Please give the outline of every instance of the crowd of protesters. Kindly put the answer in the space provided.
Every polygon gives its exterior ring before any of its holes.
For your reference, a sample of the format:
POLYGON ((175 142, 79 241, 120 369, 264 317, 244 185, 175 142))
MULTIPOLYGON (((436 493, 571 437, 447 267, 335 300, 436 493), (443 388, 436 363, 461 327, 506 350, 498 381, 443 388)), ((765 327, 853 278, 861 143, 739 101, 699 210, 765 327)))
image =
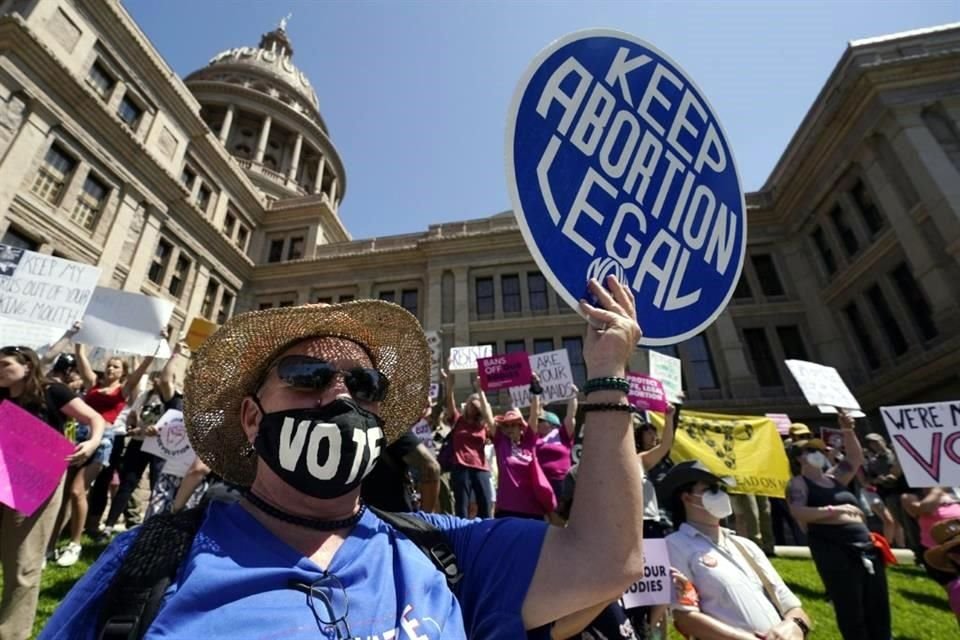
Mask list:
POLYGON ((862 448, 852 417, 839 413, 842 446, 831 446, 803 424, 793 424, 783 440, 793 475, 784 498, 747 495, 697 461, 675 463, 669 458, 682 407, 669 405, 660 431, 640 412, 623 410, 625 362, 637 338, 631 295, 611 282, 611 293, 597 289, 600 306, 583 308, 604 327, 587 329, 588 386, 561 405, 544 407, 538 377, 530 379, 530 408, 503 407, 499 414, 475 380, 473 393, 458 404, 451 377, 441 370, 439 403, 426 397, 424 380, 430 356, 402 334, 420 328, 392 304, 366 302, 255 312, 236 317, 193 360, 184 390, 175 379, 183 347, 178 343, 166 363, 142 382, 154 359, 106 358, 102 371, 94 371, 82 344, 65 353, 73 329, 41 358, 31 349, 14 346, 0 348, 0 398, 13 402, 77 442, 65 478, 50 498, 30 518, 0 505, 3 596, 0 606, 0 639, 30 637, 44 566, 70 567, 81 558, 83 532, 99 542, 117 538, 57 611, 42 638, 143 637, 148 627, 167 637, 196 637, 252 626, 267 634, 269 625, 249 619, 262 607, 293 607, 291 599, 274 593, 266 578, 275 574, 306 599, 322 637, 368 637, 354 625, 403 629, 407 637, 664 638, 669 623, 691 638, 805 639, 815 623, 769 562, 777 545, 808 545, 844 640, 892 638, 885 566, 894 560, 889 547, 911 548, 931 578, 942 584, 960 621, 960 494, 949 488, 910 490, 891 448, 879 433, 866 434, 862 448), (100 634, 115 606, 119 566, 134 556, 140 524, 209 510, 196 524, 209 548, 196 549, 163 593, 163 608, 115 635, 100 634), (637 575, 639 540, 666 537, 672 565, 672 605, 627 609, 619 596, 637 575), (388 513, 417 513, 418 521, 444 534, 464 576, 438 575, 420 550, 372 543, 372 535, 390 530, 388 513), (184 474, 164 473, 164 460, 142 450, 161 416, 170 410, 184 412, 197 458, 184 474), (315 447, 317 428, 339 429, 340 465, 328 470, 296 458, 295 447, 315 447), (202 615, 220 606, 230 629, 202 615), (574 462, 578 434, 593 452, 574 462), (135 499, 146 474, 151 494, 147 503, 135 499), (416 634, 428 619, 442 635, 416 634), (469 526, 454 518, 425 514, 480 518, 469 526), (354 591, 374 574, 378 584, 354 591), (364 558, 360 569, 342 556, 364 558))

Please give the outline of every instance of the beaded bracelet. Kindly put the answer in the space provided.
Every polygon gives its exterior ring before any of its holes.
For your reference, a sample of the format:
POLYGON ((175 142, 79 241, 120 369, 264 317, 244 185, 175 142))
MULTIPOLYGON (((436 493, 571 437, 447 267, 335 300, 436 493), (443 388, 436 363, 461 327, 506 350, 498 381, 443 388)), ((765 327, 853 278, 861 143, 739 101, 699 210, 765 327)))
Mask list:
POLYGON ((641 410, 629 404, 623 403, 586 403, 580 405, 580 410, 585 413, 593 411, 596 412, 624 412, 634 414, 639 414, 643 412, 641 410))
POLYGON ((584 393, 588 394, 595 391, 606 390, 610 390, 628 392, 630 387, 629 383, 625 378, 619 377, 604 377, 591 379, 587 381, 584 387, 584 393))

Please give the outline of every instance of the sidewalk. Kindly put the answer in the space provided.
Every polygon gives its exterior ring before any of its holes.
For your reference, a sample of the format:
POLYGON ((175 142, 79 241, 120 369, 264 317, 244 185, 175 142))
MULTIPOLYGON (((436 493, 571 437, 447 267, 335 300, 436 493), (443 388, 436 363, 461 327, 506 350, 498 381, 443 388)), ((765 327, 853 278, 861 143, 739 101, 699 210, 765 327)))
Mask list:
MULTIPOLYGON (((775 556, 781 558, 790 558, 811 559, 809 547, 803 546, 775 546, 775 556)), ((899 564, 908 565, 915 565, 914 553, 908 549, 893 549, 893 554, 896 558, 899 564)))

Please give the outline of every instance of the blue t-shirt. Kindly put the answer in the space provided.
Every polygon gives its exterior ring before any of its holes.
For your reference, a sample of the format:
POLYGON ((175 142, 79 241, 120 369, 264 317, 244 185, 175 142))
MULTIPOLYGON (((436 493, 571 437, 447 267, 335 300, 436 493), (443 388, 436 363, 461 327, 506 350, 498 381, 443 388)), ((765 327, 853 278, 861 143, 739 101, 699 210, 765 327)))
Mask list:
MULTIPOLYGON (((368 510, 333 557, 326 572, 269 532, 239 504, 212 503, 190 552, 146 636, 148 640, 171 638, 215 640, 219 638, 252 639, 338 638, 330 622, 344 616, 351 638, 404 639, 508 639, 550 635, 546 627, 528 635, 521 619, 521 607, 537 564, 546 529, 545 523, 521 519, 467 520, 432 514, 416 514, 445 532, 464 576, 452 594, 443 576, 416 545, 368 510), (320 584, 311 609, 306 591, 291 587, 291 582, 307 585, 320 584)), ((38 640, 95 639, 101 599, 137 534, 133 531, 118 537, 65 598, 47 624, 38 640)))

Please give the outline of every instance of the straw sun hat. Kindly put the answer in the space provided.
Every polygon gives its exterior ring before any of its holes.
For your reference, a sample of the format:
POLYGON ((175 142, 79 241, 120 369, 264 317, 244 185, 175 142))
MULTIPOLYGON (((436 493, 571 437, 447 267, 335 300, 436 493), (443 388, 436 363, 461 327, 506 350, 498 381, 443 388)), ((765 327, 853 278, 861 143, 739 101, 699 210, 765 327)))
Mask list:
POLYGON ((251 394, 268 366, 291 345, 309 337, 332 336, 358 343, 370 356, 374 367, 386 374, 390 384, 388 395, 379 407, 387 440, 392 441, 420 418, 428 392, 431 357, 423 331, 416 318, 400 306, 379 300, 362 300, 332 305, 309 305, 253 311, 235 316, 208 338, 194 354, 185 380, 184 417, 190 441, 198 456, 216 473, 228 481, 245 486, 252 484, 257 459, 240 423, 240 406, 244 397, 251 394))
POLYGON ((927 563, 940 571, 953 573, 957 571, 957 566, 948 558, 948 553, 960 546, 960 519, 949 519, 937 523, 931 530, 931 535, 937 545, 926 550, 924 557, 927 563))

